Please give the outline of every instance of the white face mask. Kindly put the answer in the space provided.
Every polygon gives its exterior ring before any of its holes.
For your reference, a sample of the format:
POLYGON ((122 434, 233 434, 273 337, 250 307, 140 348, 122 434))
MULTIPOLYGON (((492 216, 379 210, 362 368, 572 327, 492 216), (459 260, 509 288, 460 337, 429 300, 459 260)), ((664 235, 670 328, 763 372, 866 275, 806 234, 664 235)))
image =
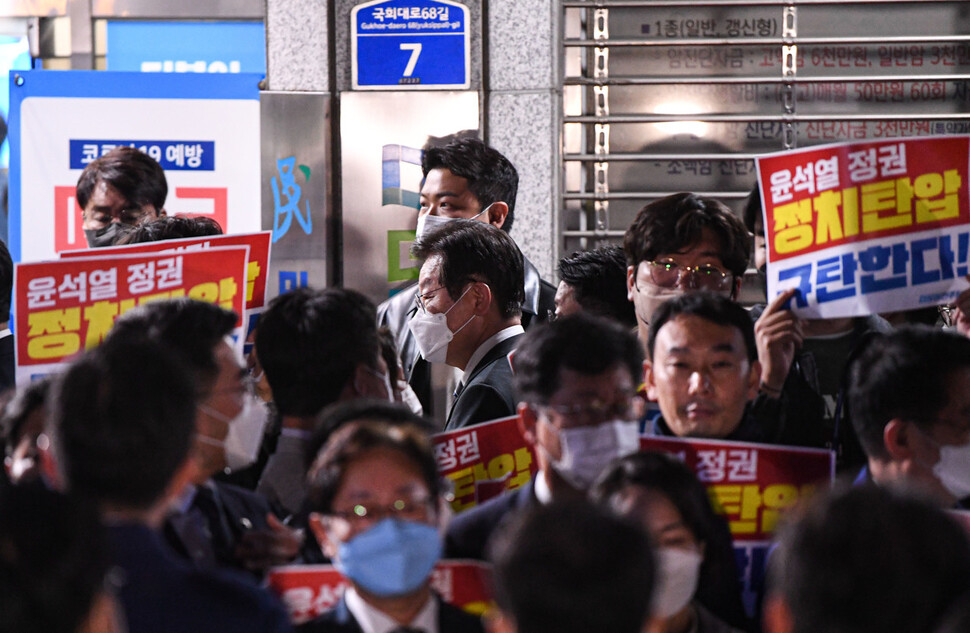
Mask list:
POLYGON ((423 415, 423 406, 419 398, 409 384, 405 381, 398 381, 398 388, 401 393, 401 397, 402 403, 406 405, 415 415, 423 415))
POLYGON ((963 499, 970 496, 970 443, 960 445, 939 445, 940 460, 933 467, 933 473, 948 492, 958 499, 963 499))
POLYGON ((409 320, 408 326, 414 338, 422 357, 430 363, 442 363, 446 362, 448 346, 455 334, 461 331, 475 316, 471 317, 453 333, 447 325, 447 315, 471 289, 470 285, 447 311, 439 313, 431 313, 421 309, 409 320))
MULTIPOLYGON (((390 402, 395 402, 394 393, 391 386, 389 375, 372 368, 364 366, 365 370, 381 380, 385 388, 386 400, 390 402)), ((366 391, 361 389, 355 383, 355 388, 357 392, 362 394, 366 391)))
POLYGON ((700 569, 703 559, 702 555, 695 551, 669 547, 662 547, 655 550, 655 556, 658 567, 657 582, 652 600, 651 612, 654 617, 668 618, 680 612, 691 600, 696 590, 700 569))
MULTIPOLYGON (((552 468, 572 486, 578 490, 588 490, 606 466, 615 459, 637 452, 640 446, 638 421, 611 420, 598 425, 557 430, 562 455, 557 461, 547 454, 552 468)), ((545 451, 541 444, 539 449, 545 451)), ((555 428, 550 422, 550 427, 555 428)))
MULTIPOLYGON (((416 239, 423 238, 426 234, 443 225, 451 221, 460 218, 452 218, 441 216, 428 214, 419 215, 417 220, 416 239)), ((488 211, 491 206, 490 205, 469 219, 475 219, 488 211)))
POLYGON ((198 405, 199 409, 213 417, 227 423, 229 429, 225 440, 221 441, 204 435, 199 436, 199 441, 223 448, 227 467, 231 471, 239 470, 248 466, 256 461, 268 418, 268 410, 265 403, 255 395, 248 394, 246 398, 243 408, 237 416, 231 419, 219 412, 203 404, 198 405))

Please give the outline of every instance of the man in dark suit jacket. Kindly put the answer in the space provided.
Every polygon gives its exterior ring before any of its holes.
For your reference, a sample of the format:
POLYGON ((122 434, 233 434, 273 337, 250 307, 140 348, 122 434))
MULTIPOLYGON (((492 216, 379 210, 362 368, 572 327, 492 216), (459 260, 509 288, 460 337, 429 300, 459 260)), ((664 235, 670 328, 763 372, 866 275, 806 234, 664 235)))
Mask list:
POLYGON ((408 325, 424 358, 430 362, 444 363, 463 372, 445 428, 452 430, 515 414, 515 403, 512 393, 512 372, 508 357, 522 333, 520 305, 524 294, 522 258, 515 244, 507 234, 485 223, 462 219, 448 222, 429 232, 415 243, 412 253, 423 262, 419 277, 419 310, 408 325))
MULTIPOLYGON (((347 596, 343 596, 332 609, 319 617, 296 628, 299 633, 364 633, 363 629, 347 604, 347 596)), ((436 620, 438 633, 484 633, 484 628, 480 619, 442 600, 439 596, 435 595, 433 609, 437 610, 436 620)), ((425 633, 431 633, 421 629, 417 629, 425 633)))
POLYGON ((639 450, 638 415, 642 401, 636 395, 636 387, 642 366, 642 352, 633 334, 617 323, 582 312, 532 330, 524 336, 515 357, 515 391, 519 397, 519 423, 524 437, 535 449, 539 472, 530 483, 460 514, 449 523, 445 543, 445 557, 483 560, 488 539, 508 517, 520 514, 523 509, 554 501, 582 498, 601 470, 613 459, 639 450))
POLYGON ((234 313, 213 304, 187 299, 152 302, 129 312, 119 318, 107 338, 149 338, 174 351, 188 367, 199 394, 195 417, 198 442, 193 454, 196 464, 195 474, 166 520, 164 531, 166 539, 174 549, 202 567, 225 566, 260 573, 273 564, 284 564, 296 556, 301 542, 296 533, 283 525, 265 498, 249 490, 213 480, 212 476, 229 467, 236 470, 254 462, 262 438, 266 412, 243 382, 245 371, 236 353, 224 339, 234 328, 237 318, 234 313), (242 431, 236 438, 229 435, 242 431))
POLYGON ((170 350, 144 337, 110 337, 104 343, 73 363, 65 372, 53 401, 46 429, 52 451, 44 450, 41 462, 54 465, 51 480, 96 502, 109 529, 109 551, 121 585, 118 594, 129 633, 149 633, 226 631, 260 633, 291 631, 285 610, 272 596, 244 577, 200 570, 167 551, 158 532, 170 504, 196 469, 190 451, 196 441, 195 410, 198 402, 190 372, 170 350))
MULTIPOLYGON (((471 219, 490 224, 510 234, 513 225, 518 176, 516 169, 506 157, 476 138, 461 138, 441 147, 427 147, 422 154, 422 170, 424 178, 422 185, 417 237, 447 221, 458 218, 471 219)), ((416 284, 400 291, 378 307, 378 325, 389 327, 395 339, 405 378, 420 399, 426 415, 433 415, 433 405, 430 366, 421 355, 407 324, 418 311, 417 299, 418 289, 416 284)), ((524 276, 524 296, 521 305, 521 325, 527 329, 531 324, 546 321, 554 309, 555 287, 541 278, 536 267, 523 256, 524 276)))

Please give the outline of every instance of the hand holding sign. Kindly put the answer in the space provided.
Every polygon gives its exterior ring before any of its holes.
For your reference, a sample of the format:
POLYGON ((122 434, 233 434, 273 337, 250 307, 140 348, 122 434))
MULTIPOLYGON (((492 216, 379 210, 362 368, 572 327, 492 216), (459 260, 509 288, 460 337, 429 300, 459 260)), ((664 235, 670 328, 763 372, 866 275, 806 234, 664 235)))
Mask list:
POLYGON ((797 350, 801 347, 804 338, 802 321, 786 306, 794 296, 798 289, 789 289, 776 296, 755 323, 755 333, 759 360, 762 366, 761 379, 762 386, 773 395, 781 391, 797 350))

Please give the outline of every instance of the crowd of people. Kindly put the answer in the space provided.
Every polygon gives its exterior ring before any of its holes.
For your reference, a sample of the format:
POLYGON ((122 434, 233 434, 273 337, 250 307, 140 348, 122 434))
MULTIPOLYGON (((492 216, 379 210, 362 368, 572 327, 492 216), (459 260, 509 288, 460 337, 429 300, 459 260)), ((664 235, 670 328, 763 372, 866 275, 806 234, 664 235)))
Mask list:
MULTIPOLYGON (((415 256, 421 263, 418 281, 379 305, 352 288, 298 288, 274 298, 260 317, 248 359, 231 338, 238 315, 217 305, 186 298, 151 301, 119 316, 103 343, 77 356, 58 374, 15 386, 10 331, 0 323, 0 376, 8 396, 0 418, 5 460, 0 482, 0 633, 247 631, 349 633, 588 633, 817 633, 946 633, 969 630, 970 539, 956 512, 970 501, 970 291, 962 293, 940 324, 900 325, 906 316, 803 320, 790 309, 791 290, 751 309, 736 302, 753 254, 756 270, 766 265, 753 240, 763 228, 755 199, 742 220, 717 200, 684 192, 645 205, 617 245, 573 254, 560 260, 558 288, 542 279, 511 238, 518 175, 502 153, 471 137, 425 150, 415 256), (641 450, 642 435, 744 442, 832 450, 840 478, 785 515, 753 613, 746 609, 729 525, 694 472, 673 455, 641 450), (456 515, 431 436, 513 416, 538 470, 525 484, 456 515), (263 581, 275 566, 333 564, 349 585, 334 606, 309 621, 296 623, 263 581), (481 616, 455 607, 432 589, 432 572, 441 559, 471 559, 491 564, 493 605, 481 616), (433 398, 432 370, 452 375, 455 387, 443 411, 433 398)), ((165 216, 165 176, 149 156, 121 147, 88 165, 77 184, 83 227, 91 247, 217 234, 212 221, 165 216)), ((14 266, 0 248, 0 296, 9 296, 14 266)))

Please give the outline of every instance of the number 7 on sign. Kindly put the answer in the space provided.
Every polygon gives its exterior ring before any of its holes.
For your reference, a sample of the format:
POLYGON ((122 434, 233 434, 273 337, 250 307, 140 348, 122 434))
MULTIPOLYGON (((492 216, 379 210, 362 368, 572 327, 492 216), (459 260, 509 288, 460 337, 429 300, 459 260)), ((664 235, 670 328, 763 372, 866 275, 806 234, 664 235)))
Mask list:
POLYGON ((411 51, 411 53, 403 74, 404 77, 411 77, 422 49, 422 43, 402 43, 400 46, 400 50, 405 51, 411 51))

